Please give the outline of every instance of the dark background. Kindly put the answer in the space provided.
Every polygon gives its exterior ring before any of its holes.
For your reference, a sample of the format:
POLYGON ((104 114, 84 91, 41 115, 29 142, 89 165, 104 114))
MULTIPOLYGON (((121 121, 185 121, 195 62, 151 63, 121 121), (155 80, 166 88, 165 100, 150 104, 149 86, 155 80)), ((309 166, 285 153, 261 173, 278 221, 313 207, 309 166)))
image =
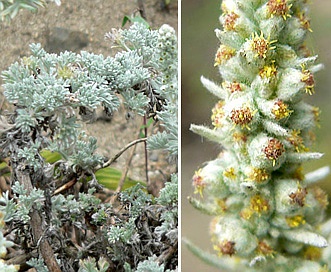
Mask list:
MULTIPOLYGON (((201 75, 218 82, 221 82, 217 69, 213 67, 215 52, 220 44, 214 33, 214 28, 221 28, 218 18, 221 13, 219 0, 182 0, 182 154, 181 158, 182 162, 182 236, 187 238, 207 251, 213 252, 209 237, 209 224, 211 217, 202 214, 190 206, 186 197, 193 195, 193 189, 191 185, 191 177, 203 162, 213 159, 217 156, 220 148, 216 145, 202 140, 199 136, 195 135, 188 130, 191 123, 211 125, 210 119, 211 109, 217 100, 201 85, 200 80, 201 75)), ((321 128, 316 130, 317 141, 312 150, 326 153, 321 160, 311 162, 305 165, 305 173, 326 165, 331 165, 331 109, 330 105, 331 97, 330 87, 331 83, 331 53, 330 49, 331 21, 331 1, 315 0, 311 3, 311 26, 313 33, 309 34, 307 41, 310 48, 312 48, 314 53, 319 55, 319 61, 325 65, 325 69, 315 74, 316 88, 316 94, 305 100, 321 109, 321 128)), ((186 249, 183 244, 182 249, 182 272, 203 271, 220 271, 205 264, 186 249)), ((331 195, 331 176, 319 184, 331 195)))

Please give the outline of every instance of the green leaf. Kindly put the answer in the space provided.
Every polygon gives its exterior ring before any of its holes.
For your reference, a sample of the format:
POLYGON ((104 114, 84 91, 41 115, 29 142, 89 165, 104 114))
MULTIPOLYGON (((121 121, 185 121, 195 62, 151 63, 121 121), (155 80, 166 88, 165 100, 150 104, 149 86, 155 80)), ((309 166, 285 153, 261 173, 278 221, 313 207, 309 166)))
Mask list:
POLYGON ((150 25, 148 23, 143 17, 139 16, 124 16, 122 22, 122 26, 123 28, 128 21, 134 23, 135 23, 135 22, 143 24, 145 27, 149 29, 150 27, 150 25))
POLYGON ((154 119, 153 121, 153 118, 149 118, 148 120, 147 118, 147 123, 145 125, 141 125, 140 128, 141 130, 145 128, 149 128, 153 123, 154 119))
POLYGON ((11 176, 11 172, 9 167, 7 163, 5 161, 1 163, 0 164, 0 171, 4 171, 3 172, 2 176, 5 177, 9 177, 11 176))
POLYGON ((129 16, 124 16, 122 22, 122 27, 124 27, 127 22, 130 21, 131 21, 129 16))
POLYGON ((147 123, 143 125, 140 126, 140 129, 139 138, 142 138, 146 137, 144 129, 147 128, 148 128, 152 125, 154 120, 152 118, 148 118, 150 119, 147 119, 147 123))
POLYGON ((2 162, 1 164, 0 162, 0 170, 6 169, 5 168, 9 165, 5 162, 2 162))
MULTIPOLYGON (((121 171, 117 169, 109 167, 98 170, 95 174, 97 179, 100 184, 111 190, 115 190, 118 186, 119 181, 122 175, 121 171)), ((56 152, 52 152, 48 150, 45 149, 40 152, 42 156, 47 162, 52 164, 53 163, 61 159, 62 157, 60 153, 56 152)), ((141 181, 134 180, 128 177, 127 176, 124 183, 123 190, 127 189, 137 184, 141 184, 145 187, 146 186, 145 182, 141 181)), ((0 166, 2 165, 1 163, 0 166)))
POLYGON ((45 162, 51 163, 51 164, 56 162, 60 160, 62 158, 61 154, 57 152, 53 152, 45 149, 43 149, 40 153, 42 157, 47 161, 45 162))
MULTIPOLYGON (((98 170, 95 174, 96 178, 100 184, 111 190, 116 190, 117 187, 122 174, 118 169, 108 167, 98 170)), ((146 186, 145 182, 141 181, 137 181, 127 177, 125 180, 124 185, 122 189, 124 190, 129 188, 139 183, 145 187, 146 186)))

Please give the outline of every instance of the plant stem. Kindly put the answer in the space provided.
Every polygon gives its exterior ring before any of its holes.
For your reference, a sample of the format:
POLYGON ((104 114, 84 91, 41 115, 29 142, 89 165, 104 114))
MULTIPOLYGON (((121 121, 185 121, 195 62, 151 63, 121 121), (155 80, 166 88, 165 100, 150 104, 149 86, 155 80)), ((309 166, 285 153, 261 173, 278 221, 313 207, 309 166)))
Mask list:
MULTIPOLYGON (((40 251, 44 260, 46 265, 50 272, 62 272, 55 258, 53 249, 45 238, 43 237, 44 231, 42 227, 42 220, 37 210, 33 209, 30 215, 31 220, 30 222, 33 235, 35 243, 40 246, 40 251)), ((33 188, 29 174, 24 172, 21 166, 15 169, 15 173, 19 181, 24 187, 27 191, 27 195, 29 195, 33 189, 33 188)))
POLYGON ((96 171, 100 169, 105 168, 109 166, 115 161, 128 149, 132 146, 133 146, 138 143, 142 142, 146 142, 147 138, 146 137, 144 138, 137 139, 131 142, 120 150, 115 156, 106 162, 101 166, 95 168, 95 172, 96 171))
MULTIPOLYGON (((150 184, 148 174, 148 156, 147 147, 147 143, 145 140, 144 145, 145 161, 145 170, 146 180, 147 188, 148 188, 150 184)), ((144 133, 145 138, 147 138, 148 129, 147 124, 147 119, 146 114, 143 119, 144 133)))
POLYGON ((130 165, 134 154, 135 153, 136 145, 135 145, 131 151, 131 152, 128 159, 127 160, 124 171, 119 181, 118 186, 113 196, 111 197, 109 202, 112 204, 116 201, 118 194, 116 193, 118 193, 122 190, 125 180, 126 179, 129 168, 130 165))

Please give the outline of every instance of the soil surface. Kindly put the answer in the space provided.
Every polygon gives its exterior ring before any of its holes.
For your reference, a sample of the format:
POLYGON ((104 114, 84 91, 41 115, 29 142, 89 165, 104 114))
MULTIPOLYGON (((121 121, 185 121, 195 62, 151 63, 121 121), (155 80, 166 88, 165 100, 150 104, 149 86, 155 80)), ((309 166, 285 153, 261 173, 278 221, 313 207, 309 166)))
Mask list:
MULTIPOLYGON (((5 70, 8 66, 22 57, 30 54, 29 43, 40 43, 49 52, 57 53, 66 50, 80 52, 81 50, 105 55, 113 55, 117 52, 112 50, 109 42, 103 36, 114 28, 120 28, 124 16, 128 15, 139 14, 138 1, 130 0, 69 0, 63 0, 60 7, 51 2, 46 8, 41 8, 35 14, 22 9, 15 18, 8 24, 0 23, 0 31, 1 35, 0 46, 1 55, 0 64, 0 71, 5 70)), ((94 123, 84 125, 87 133, 94 136, 98 139, 99 153, 110 158, 114 156, 119 150, 133 140, 137 139, 142 120, 140 116, 134 116, 129 119, 125 118, 126 110, 122 108, 113 117, 111 121, 100 118, 94 123)), ((147 20, 154 30, 166 22, 177 30, 178 7, 177 1, 172 1, 168 7, 164 7, 161 0, 145 0, 143 5, 147 20)), ((158 187, 162 185, 166 178, 167 174, 173 170, 174 165, 170 165, 166 158, 166 154, 159 152, 149 152, 149 178, 156 183, 158 187)), ((132 178, 145 181, 144 144, 138 144, 128 175, 132 178)), ((120 170, 124 168, 130 152, 126 151, 112 166, 120 170)), ((2 95, 3 88, 0 86, 0 101, 1 111, 8 107, 2 95)))

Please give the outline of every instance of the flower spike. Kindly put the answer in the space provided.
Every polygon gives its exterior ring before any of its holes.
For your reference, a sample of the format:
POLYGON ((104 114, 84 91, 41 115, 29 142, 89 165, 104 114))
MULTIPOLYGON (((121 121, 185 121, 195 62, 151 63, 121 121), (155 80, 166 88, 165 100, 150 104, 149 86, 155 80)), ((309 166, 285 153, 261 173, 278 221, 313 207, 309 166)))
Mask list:
POLYGON ((310 54, 304 43, 305 37, 311 30, 308 14, 308 0, 223 0, 220 19, 223 29, 214 31, 221 44, 216 54, 215 63, 222 77, 220 83, 201 78, 203 85, 220 99, 212 110, 211 122, 213 127, 191 125, 191 130, 200 135, 221 145, 222 151, 218 158, 207 163, 193 175, 193 183, 196 193, 204 197, 190 203, 205 213, 218 215, 212 220, 210 230, 211 238, 216 255, 221 259, 220 263, 229 264, 226 271, 311 271, 315 272, 326 271, 325 264, 331 265, 331 250, 325 252, 321 250, 328 245, 327 240, 323 235, 331 231, 331 222, 320 228, 324 220, 328 203, 326 194, 313 183, 325 177, 331 171, 326 168, 304 175, 304 162, 320 159, 324 154, 310 151, 315 137, 313 131, 319 124, 319 109, 304 102, 304 98, 315 93, 315 80, 314 75, 323 65, 315 64, 317 57, 310 54))

